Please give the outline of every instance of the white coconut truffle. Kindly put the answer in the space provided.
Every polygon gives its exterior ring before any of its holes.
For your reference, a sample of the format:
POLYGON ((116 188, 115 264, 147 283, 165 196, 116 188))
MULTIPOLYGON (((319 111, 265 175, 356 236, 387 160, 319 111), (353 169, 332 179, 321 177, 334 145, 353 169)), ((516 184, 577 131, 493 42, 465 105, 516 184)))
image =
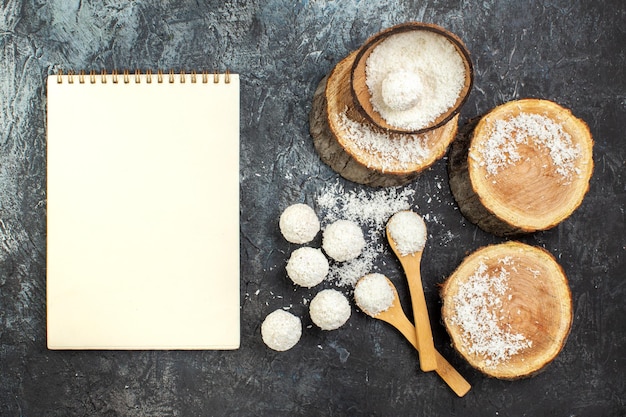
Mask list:
POLYGON ((320 249, 316 249, 309 247, 303 247, 293 251, 287 263, 286 270, 289 277, 295 284, 305 287, 310 288, 315 286, 322 282, 329 272, 329 264, 327 259, 320 249))
POLYGON ((423 88, 421 77, 416 73, 411 71, 402 70, 390 72, 383 80, 381 84, 381 93, 383 102, 393 110, 400 111, 405 111, 414 108, 419 103, 423 88))
POLYGON ((332 289, 326 289, 321 291, 311 300, 309 309, 311 318, 314 323, 323 330, 333 330, 337 329, 347 322, 351 314, 351 308, 348 299, 339 291, 332 289))
POLYGON ((416 213, 411 211, 400 211, 392 216, 387 225, 390 236, 396 244, 398 250, 402 256, 423 250, 427 237, 426 226, 422 217, 416 213))
POLYGON ((322 246, 327 255, 337 261, 341 262, 351 260, 359 256, 365 246, 365 242, 362 230, 359 225, 351 221, 345 220, 338 220, 326 227, 323 234, 322 246))
POLYGON ((311 242, 320 230, 320 223, 316 214, 312 208, 305 204, 299 203, 290 206, 285 209, 281 215, 279 221, 279 226, 282 234, 286 240, 292 243, 301 244, 311 242))
POLYGON ((393 305, 394 297, 393 289, 388 280, 383 274, 377 273, 372 273, 361 278, 357 283, 355 287, 354 294, 355 302, 362 311, 373 317, 387 310, 393 305))
POLYGON ((277 351, 285 351, 290 349, 297 344, 300 339, 302 332, 302 326, 300 318, 282 309, 278 309, 267 315, 261 326, 261 333, 264 343, 270 348, 277 351))

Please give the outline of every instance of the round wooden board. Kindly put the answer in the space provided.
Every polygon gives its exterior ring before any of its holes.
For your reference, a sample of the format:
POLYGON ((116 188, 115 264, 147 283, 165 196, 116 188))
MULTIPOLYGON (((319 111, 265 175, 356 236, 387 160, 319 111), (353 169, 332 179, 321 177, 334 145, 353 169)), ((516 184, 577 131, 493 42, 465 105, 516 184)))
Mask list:
POLYGON ((553 227, 571 215, 581 203, 588 189, 593 169, 592 149, 593 141, 587 125, 568 110, 548 100, 526 99, 510 102, 495 108, 473 125, 463 129, 451 149, 449 163, 450 186, 463 214, 471 221, 487 231, 501 236, 528 233, 553 227))
POLYGON ((443 156, 456 134, 458 123, 458 115, 441 127, 424 134, 407 134, 391 133, 372 124, 357 111, 350 89, 350 71, 357 52, 355 51, 338 63, 331 73, 320 82, 315 93, 309 119, 311 132, 315 148, 323 161, 346 179, 369 186, 396 186, 403 185, 413 180, 422 172, 443 156))
POLYGON ((515 379, 534 375, 555 358, 561 350, 569 333, 572 321, 572 299, 566 276, 552 255, 545 250, 517 242, 508 242, 482 248, 468 256, 441 287, 443 321, 456 349, 473 367, 490 376, 502 379, 515 379))

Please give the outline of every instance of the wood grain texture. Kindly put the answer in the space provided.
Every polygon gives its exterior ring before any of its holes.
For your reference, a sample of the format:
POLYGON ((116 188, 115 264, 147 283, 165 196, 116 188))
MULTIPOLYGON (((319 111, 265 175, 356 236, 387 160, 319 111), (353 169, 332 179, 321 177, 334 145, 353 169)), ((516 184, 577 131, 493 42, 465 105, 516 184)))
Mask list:
MULTIPOLYGON (((586 124, 566 109, 548 100, 525 99, 512 101, 497 107, 465 127, 450 151, 449 166, 450 186, 463 214, 471 221, 487 231, 501 236, 521 234, 550 229, 571 215, 580 205, 589 188, 589 183, 593 170, 593 140, 586 124), (518 129, 507 136, 498 156, 507 160, 501 166, 492 163, 491 169, 497 168, 497 172, 490 172, 490 162, 482 150, 488 148, 491 153, 497 150, 490 141, 498 122, 509 123, 519 116, 526 117, 530 115, 542 117, 541 122, 546 121, 562 128, 561 132, 572 140, 560 142, 551 149, 541 143, 539 137, 532 133, 527 142, 521 142, 520 138, 527 133, 518 129), (564 149, 579 151, 577 157, 569 163, 554 159, 563 155, 552 155, 564 149)), ((548 130, 551 126, 543 123, 542 128, 548 130)))
POLYGON ((482 248, 470 254, 441 286, 442 302, 442 317, 456 349, 470 364, 486 374, 499 379, 515 379, 535 375, 556 357, 562 349, 569 334, 573 318, 571 292, 564 271, 551 254, 542 249, 513 241, 482 248), (472 313, 462 308, 465 303, 472 304, 472 313), (475 326, 475 320, 484 321, 475 326), (491 319, 495 326, 489 326, 491 319), (483 332, 489 327, 491 332, 483 332))

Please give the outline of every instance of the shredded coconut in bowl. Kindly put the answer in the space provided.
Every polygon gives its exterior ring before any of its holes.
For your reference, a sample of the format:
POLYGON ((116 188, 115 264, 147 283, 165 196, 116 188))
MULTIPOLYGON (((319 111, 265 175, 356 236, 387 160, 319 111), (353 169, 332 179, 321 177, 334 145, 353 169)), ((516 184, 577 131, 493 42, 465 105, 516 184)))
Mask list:
POLYGON ((411 31, 393 35, 384 40, 373 49, 366 62, 366 83, 371 93, 371 102, 373 107, 390 125, 408 130, 417 130, 428 127, 441 115, 454 106, 463 88, 465 81, 465 66, 462 57, 451 42, 441 35, 427 31, 411 31), (415 101, 415 105, 406 109, 390 107, 391 97, 383 97, 383 81, 399 68, 406 73, 418 74, 420 80, 419 87, 415 78, 403 78, 404 89, 419 89, 422 100, 415 101))
POLYGON ((264 343, 270 348, 277 351, 285 351, 290 349, 297 344, 300 339, 302 332, 302 327, 300 318, 282 309, 278 309, 267 315, 261 326, 261 333, 264 343))
POLYGON ((316 249, 309 247, 303 247, 293 251, 287 263, 286 270, 289 277, 295 284, 305 287, 310 288, 322 282, 329 272, 329 264, 327 259, 320 249, 316 249))
POLYGON ((323 330, 333 330, 337 329, 346 323, 351 314, 351 308, 349 302, 343 293, 333 289, 326 289, 319 292, 311 301, 309 309, 311 320, 319 327, 323 330))
POLYGON ((281 232, 287 241, 297 244, 303 244, 312 241, 320 230, 320 222, 314 210, 306 204, 299 203, 290 206, 285 209, 281 215, 279 221, 279 225, 281 232))
POLYGON ((388 223, 388 230, 392 238, 396 244, 398 250, 402 256, 405 256, 423 250, 427 237, 426 226, 421 216, 414 212, 410 211, 401 211, 392 216, 388 223))
POLYGON ((362 230, 358 224, 348 220, 338 220, 326 227, 323 233, 323 237, 322 246, 327 255, 339 262, 349 261, 359 256, 365 246, 365 242, 362 230))
POLYGON ((378 273, 373 273, 365 276, 358 281, 355 287, 354 294, 355 301, 359 308, 367 314, 373 317, 387 310, 393 305, 394 297, 394 292, 386 277, 382 274, 378 273))

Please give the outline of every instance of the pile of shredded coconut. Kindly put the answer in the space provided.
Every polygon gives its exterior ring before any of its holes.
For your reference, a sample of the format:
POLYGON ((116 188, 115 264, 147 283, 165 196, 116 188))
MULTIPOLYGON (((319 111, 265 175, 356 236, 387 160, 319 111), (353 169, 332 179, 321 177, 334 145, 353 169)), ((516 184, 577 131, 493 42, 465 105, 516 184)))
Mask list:
POLYGON ((396 246, 399 253, 404 256, 423 250, 426 242, 427 235, 426 226, 422 217, 416 213, 411 211, 401 211, 392 216, 388 223, 388 230, 396 246))
MULTIPOLYGON (((487 367, 494 367, 506 361, 519 352, 532 346, 532 341, 526 339, 524 335, 512 331, 501 324, 499 314, 503 307, 503 299, 509 297, 508 290, 508 279, 510 274, 504 266, 511 265, 510 256, 500 259, 499 265, 492 274, 487 273, 489 267, 482 261, 472 276, 459 287, 459 291, 454 298, 454 312, 450 322, 459 326, 462 332, 461 334, 462 344, 469 353, 483 356, 487 367)), ((511 268, 515 268, 514 264, 511 268)))
POLYGON ((369 124, 360 123, 349 118, 346 111, 333 116, 336 124, 344 131, 347 145, 354 153, 367 152, 369 158, 367 158, 368 168, 376 168, 383 172, 405 170, 409 169, 430 157, 431 153, 427 143, 430 134, 394 134, 373 130, 369 124))
MULTIPOLYGON (((439 116, 454 106, 465 84, 465 66, 461 56, 453 44, 442 35, 426 31, 411 31, 390 36, 375 47, 366 62, 366 83, 370 91, 372 107, 391 125, 408 130, 417 130, 428 127, 439 116), (406 110, 392 108, 385 101, 382 88, 384 80, 399 70, 419 76, 422 99, 416 100, 414 106, 406 110)), ((416 82, 410 77, 405 88, 417 89, 416 82)))
POLYGON ((522 160, 517 148, 522 144, 546 150, 549 155, 556 171, 564 180, 571 180, 573 174, 580 175, 580 169, 576 167, 576 161, 581 155, 580 145, 573 145, 571 135, 566 132, 561 124, 544 115, 529 113, 521 113, 516 116, 505 120, 499 119, 495 121, 492 133, 479 149, 480 160, 479 165, 484 167, 489 175, 495 175, 501 170, 522 160))
POLYGON ((355 301, 359 308, 367 314, 373 317, 387 310, 393 305, 394 298, 394 292, 386 277, 379 273, 373 273, 365 276, 358 281, 355 287, 354 294, 355 301))
POLYGON ((322 222, 328 224, 340 219, 350 220, 362 226, 367 232, 365 236, 366 243, 359 257, 351 261, 340 263, 331 263, 327 279, 334 282, 339 286, 354 286, 358 279, 371 272, 375 269, 374 263, 378 256, 384 252, 384 244, 380 241, 384 236, 384 228, 389 218, 395 213, 402 210, 408 210, 411 206, 415 190, 408 188, 399 188, 390 187, 380 190, 367 192, 363 189, 346 191, 338 181, 321 190, 316 200, 322 222))

